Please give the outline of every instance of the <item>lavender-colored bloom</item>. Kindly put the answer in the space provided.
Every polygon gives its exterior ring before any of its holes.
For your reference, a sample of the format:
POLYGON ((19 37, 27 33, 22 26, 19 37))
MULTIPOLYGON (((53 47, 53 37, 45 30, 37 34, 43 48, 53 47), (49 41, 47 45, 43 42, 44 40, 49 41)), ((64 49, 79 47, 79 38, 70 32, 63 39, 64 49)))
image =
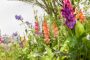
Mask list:
POLYGON ((76 23, 75 16, 74 15, 73 8, 71 6, 70 1, 67 1, 70 3, 65 2, 67 3, 63 3, 63 9, 61 10, 62 14, 62 15, 66 20, 65 24, 69 27, 67 28, 73 29, 76 23))
POLYGON ((15 15, 15 18, 18 20, 23 20, 23 17, 20 15, 15 15))
POLYGON ((13 32, 13 36, 17 36, 18 35, 16 31, 14 34, 13 32))
POLYGON ((76 20, 70 21, 66 20, 65 24, 71 29, 73 29, 76 23, 76 20))

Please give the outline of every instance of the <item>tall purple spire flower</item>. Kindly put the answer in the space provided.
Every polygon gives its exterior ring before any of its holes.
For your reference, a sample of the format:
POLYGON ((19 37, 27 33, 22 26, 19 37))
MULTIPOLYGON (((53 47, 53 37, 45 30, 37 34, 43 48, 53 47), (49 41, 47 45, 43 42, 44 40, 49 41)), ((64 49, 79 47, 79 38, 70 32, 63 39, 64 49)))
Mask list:
POLYGON ((68 28, 73 29, 76 23, 75 16, 74 15, 74 11, 71 3, 70 0, 63 0, 63 9, 61 10, 62 14, 62 16, 66 19, 65 23, 68 28))
POLYGON ((15 18, 18 20, 23 20, 23 17, 20 15, 15 15, 15 18))

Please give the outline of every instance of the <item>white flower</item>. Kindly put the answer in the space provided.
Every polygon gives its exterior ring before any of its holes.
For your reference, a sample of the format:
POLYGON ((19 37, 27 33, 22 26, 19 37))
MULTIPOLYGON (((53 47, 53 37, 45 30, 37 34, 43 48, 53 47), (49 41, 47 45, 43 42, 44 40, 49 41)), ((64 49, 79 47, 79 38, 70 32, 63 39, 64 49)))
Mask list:
POLYGON ((90 40, 90 35, 89 34, 86 36, 87 40, 90 40))

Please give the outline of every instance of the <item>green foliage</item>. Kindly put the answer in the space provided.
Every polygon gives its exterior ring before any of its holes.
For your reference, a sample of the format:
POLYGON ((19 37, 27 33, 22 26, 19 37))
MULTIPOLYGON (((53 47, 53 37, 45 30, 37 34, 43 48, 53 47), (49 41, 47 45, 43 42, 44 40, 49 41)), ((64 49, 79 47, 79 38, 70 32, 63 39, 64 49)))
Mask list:
MULTIPOLYGON (((44 39, 43 32, 41 35, 37 35, 34 33, 34 29, 30 28, 28 29, 27 33, 31 32, 30 33, 27 37, 28 37, 28 39, 27 46, 26 46, 22 48, 18 43, 14 44, 13 44, 9 47, 7 48, 3 48, 5 47, 0 46, 0 60, 90 60, 90 40, 87 40, 85 35, 90 33, 90 18, 88 18, 88 23, 83 24, 78 21, 77 22, 75 26, 75 29, 72 30, 68 28, 64 25, 64 20, 61 16, 60 20, 58 17, 60 17, 60 8, 61 10, 60 4, 62 4, 62 0, 42 0, 43 3, 39 3, 41 2, 38 0, 22 0, 24 1, 33 2, 41 7, 41 8, 45 9, 45 10, 49 15, 47 17, 47 21, 49 26, 50 32, 50 44, 45 44, 44 39), (59 29, 59 34, 57 38, 54 37, 52 31, 52 27, 51 29, 52 23, 55 21, 59 29), (44 5, 42 4, 44 3, 44 5)), ((83 0, 72 0, 73 5, 78 6, 78 3, 81 3, 79 2, 83 0)))
POLYGON ((77 22, 75 26, 75 32, 77 37, 83 36, 81 35, 86 32, 85 31, 85 30, 83 25, 78 21, 77 22))
MULTIPOLYGON (((50 39, 51 37, 50 45, 47 45, 45 44, 43 36, 37 36, 33 34, 30 34, 28 37, 29 39, 27 43, 30 45, 27 46, 22 48, 18 45, 20 44, 12 44, 9 50, 2 47, 0 47, 0 56, 1 60, 3 59, 4 60, 82 60, 80 59, 84 60, 88 60, 90 59, 89 55, 90 57, 90 43, 89 45, 90 41, 86 39, 86 36, 79 36, 79 38, 77 38, 77 37, 73 31, 67 29, 63 26, 61 25, 60 27, 59 34, 58 38, 55 39, 52 34, 51 34, 50 39)), ((86 29, 88 29, 87 27, 86 29)), ((49 32, 51 33, 53 32, 49 32)))

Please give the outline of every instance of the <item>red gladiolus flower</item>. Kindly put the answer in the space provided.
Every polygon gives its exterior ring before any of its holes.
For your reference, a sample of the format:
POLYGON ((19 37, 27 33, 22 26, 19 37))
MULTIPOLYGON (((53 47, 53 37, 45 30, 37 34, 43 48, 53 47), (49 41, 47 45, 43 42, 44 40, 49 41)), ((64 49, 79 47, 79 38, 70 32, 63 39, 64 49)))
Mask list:
POLYGON ((38 18, 36 16, 35 20, 36 18, 35 25, 35 33, 38 34, 39 32, 39 27, 38 18))

